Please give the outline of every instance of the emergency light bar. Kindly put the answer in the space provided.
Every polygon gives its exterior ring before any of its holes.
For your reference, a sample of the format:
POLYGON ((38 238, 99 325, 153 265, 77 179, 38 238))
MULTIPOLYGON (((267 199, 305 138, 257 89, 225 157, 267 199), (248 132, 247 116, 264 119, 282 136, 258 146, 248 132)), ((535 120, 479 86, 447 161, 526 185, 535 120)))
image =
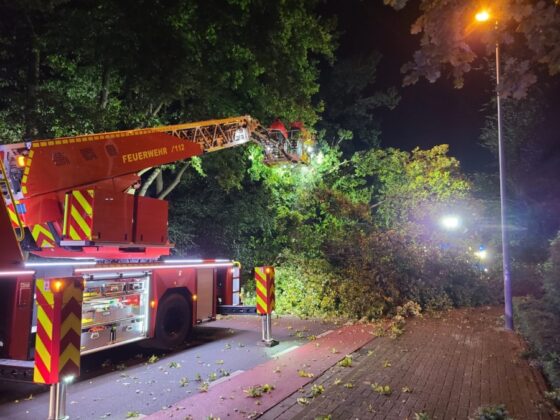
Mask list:
POLYGON ((97 263, 94 259, 89 261, 76 261, 54 262, 26 262, 24 267, 64 267, 81 266, 96 265, 97 263))
POLYGON ((131 271, 161 269, 197 268, 204 267, 208 268, 231 267, 235 265, 232 261, 227 263, 193 264, 169 264, 164 265, 160 264, 154 265, 149 265, 121 266, 98 267, 88 268, 79 268, 75 270, 75 273, 84 274, 99 272, 131 271))
POLYGON ((0 271, 0 277, 9 277, 16 276, 31 275, 35 274, 35 271, 33 270, 21 270, 19 271, 0 271))
POLYGON ((199 259, 169 259, 162 261, 166 264, 194 264, 215 263, 227 263, 232 261, 228 259, 213 259, 209 260, 199 259))

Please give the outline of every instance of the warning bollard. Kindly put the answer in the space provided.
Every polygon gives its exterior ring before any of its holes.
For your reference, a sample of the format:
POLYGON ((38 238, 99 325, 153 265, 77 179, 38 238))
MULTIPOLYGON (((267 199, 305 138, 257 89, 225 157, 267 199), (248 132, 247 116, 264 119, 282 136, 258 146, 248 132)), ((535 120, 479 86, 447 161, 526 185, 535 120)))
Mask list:
POLYGON ((36 279, 37 329, 35 349, 34 383, 51 384, 48 420, 60 420, 68 418, 66 414, 66 386, 80 374, 80 348, 83 283, 81 278, 73 277, 47 280, 41 279, 36 279))
POLYGON ((271 329, 272 325, 271 318, 271 314, 275 307, 274 267, 269 266, 265 266, 261 267, 255 267, 256 293, 257 313, 261 315, 262 325, 262 340, 268 348, 277 345, 279 342, 271 338, 271 329))

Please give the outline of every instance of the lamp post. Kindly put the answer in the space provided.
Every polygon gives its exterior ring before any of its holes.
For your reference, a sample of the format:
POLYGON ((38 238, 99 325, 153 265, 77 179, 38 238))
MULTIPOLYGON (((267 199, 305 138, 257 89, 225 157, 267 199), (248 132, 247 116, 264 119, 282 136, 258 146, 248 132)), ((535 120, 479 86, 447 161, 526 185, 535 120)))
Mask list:
MULTIPOLYGON (((506 175, 504 146, 502 136, 502 125, 500 85, 500 54, 499 41, 496 40, 495 56, 496 62, 496 89, 497 111, 498 145, 499 167, 500 195, 500 205, 502 249, 503 278, 504 286, 504 305, 505 329, 512 331, 514 327, 513 322, 513 310, 509 259, 508 234, 505 227, 506 217, 506 175)), ((476 21, 481 22, 485 22, 491 20, 491 13, 487 10, 481 10, 475 16, 476 21)), ((498 22, 496 19, 496 30, 498 27, 498 22)))

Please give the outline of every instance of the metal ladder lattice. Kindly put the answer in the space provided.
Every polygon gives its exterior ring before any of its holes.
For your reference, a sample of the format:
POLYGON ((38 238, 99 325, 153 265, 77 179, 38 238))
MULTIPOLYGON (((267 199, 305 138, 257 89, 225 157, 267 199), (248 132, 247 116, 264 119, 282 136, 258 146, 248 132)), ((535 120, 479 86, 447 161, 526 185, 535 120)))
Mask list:
POLYGON ((4 205, 7 205, 6 197, 12 203, 18 226, 19 228, 14 228, 14 232, 19 243, 25 239, 25 233, 23 225, 16 202, 7 174, 3 161, 0 158, 0 185, 2 188, 2 198, 4 202, 4 205), (17 229, 20 231, 15 231, 17 229))

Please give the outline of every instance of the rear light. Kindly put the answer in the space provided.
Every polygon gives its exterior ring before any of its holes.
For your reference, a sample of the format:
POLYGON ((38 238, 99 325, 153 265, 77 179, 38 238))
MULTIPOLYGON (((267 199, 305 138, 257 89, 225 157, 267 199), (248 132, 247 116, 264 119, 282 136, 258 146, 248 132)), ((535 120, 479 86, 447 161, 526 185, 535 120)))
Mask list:
POLYGON ((55 292, 60 292, 62 289, 64 285, 64 282, 60 280, 57 280, 53 282, 52 286, 52 290, 55 292))

